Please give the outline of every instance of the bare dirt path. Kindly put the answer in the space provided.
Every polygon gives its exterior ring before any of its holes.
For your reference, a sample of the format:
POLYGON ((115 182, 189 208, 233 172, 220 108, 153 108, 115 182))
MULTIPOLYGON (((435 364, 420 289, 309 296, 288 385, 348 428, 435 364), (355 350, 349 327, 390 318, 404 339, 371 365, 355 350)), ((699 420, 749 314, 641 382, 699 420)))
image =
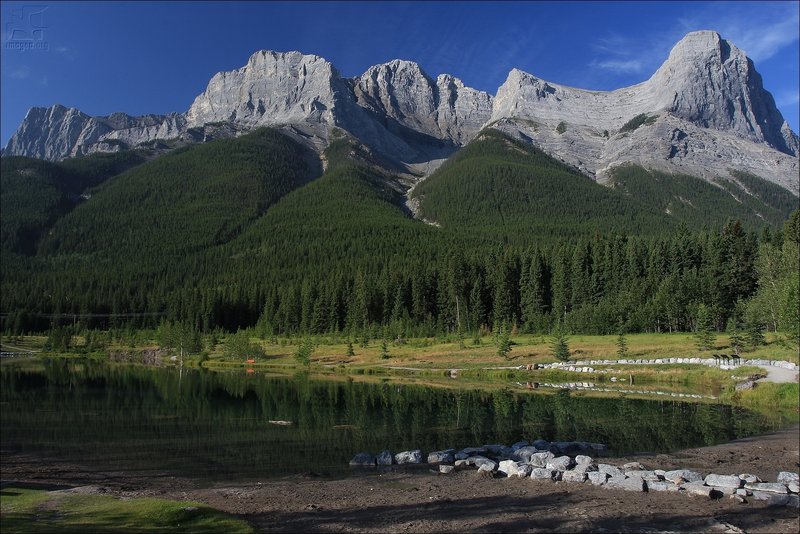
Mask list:
MULTIPOLYGON (((679 494, 626 492, 600 488, 587 484, 542 482, 525 479, 485 478, 473 470, 438 476, 427 469, 356 475, 341 480, 309 475, 247 483, 219 483, 210 487, 201 481, 170 477, 139 477, 121 472, 105 473, 92 468, 12 454, 3 456, 2 473, 4 484, 17 480, 45 484, 91 486, 96 491, 130 497, 151 496, 200 501, 248 520, 259 531, 302 532, 611 532, 643 533, 666 532, 799 532, 800 522, 797 508, 771 508, 758 500, 741 505, 726 497, 716 500, 679 494)), ((800 430, 798 426, 772 434, 668 454, 608 460, 611 464, 637 460, 648 469, 685 467, 707 473, 752 473, 772 482, 779 471, 797 471, 800 466, 800 430)))
POLYGON ((771 366, 760 367, 766 370, 767 376, 759 380, 764 382, 783 383, 797 383, 799 372, 779 367, 771 366))

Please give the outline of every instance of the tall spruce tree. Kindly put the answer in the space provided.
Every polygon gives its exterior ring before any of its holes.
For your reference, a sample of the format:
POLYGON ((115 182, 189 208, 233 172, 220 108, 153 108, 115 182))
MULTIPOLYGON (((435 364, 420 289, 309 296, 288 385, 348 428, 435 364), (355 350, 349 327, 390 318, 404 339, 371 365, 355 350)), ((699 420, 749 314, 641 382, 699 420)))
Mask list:
POLYGON ((710 310, 702 303, 697 307, 696 320, 695 343, 698 350, 703 351, 712 349, 716 338, 710 310))

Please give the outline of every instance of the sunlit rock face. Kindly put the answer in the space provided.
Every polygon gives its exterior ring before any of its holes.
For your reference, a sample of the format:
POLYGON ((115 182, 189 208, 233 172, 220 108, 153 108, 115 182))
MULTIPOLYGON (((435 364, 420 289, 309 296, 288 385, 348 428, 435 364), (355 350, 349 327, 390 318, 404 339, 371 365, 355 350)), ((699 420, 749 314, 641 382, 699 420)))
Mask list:
POLYGON ((461 80, 445 73, 433 79, 415 62, 399 60, 373 66, 356 78, 344 78, 330 62, 318 56, 292 52, 257 51, 242 68, 216 74, 185 113, 133 117, 120 113, 95 118, 61 105, 31 109, 3 153, 55 160, 100 151, 117 151, 161 139, 179 138, 192 142, 209 140, 208 129, 234 136, 264 125, 280 128, 320 152, 336 135, 351 135, 398 169, 408 169, 425 176, 459 147, 471 141, 484 127, 494 127, 536 146, 597 180, 605 181, 617 165, 635 163, 651 169, 689 174, 706 178, 731 177, 730 170, 748 171, 798 194, 798 138, 781 115, 750 59, 738 48, 710 30, 690 33, 675 45, 665 63, 644 83, 612 91, 590 91, 558 85, 514 68, 495 96, 466 86, 461 80))

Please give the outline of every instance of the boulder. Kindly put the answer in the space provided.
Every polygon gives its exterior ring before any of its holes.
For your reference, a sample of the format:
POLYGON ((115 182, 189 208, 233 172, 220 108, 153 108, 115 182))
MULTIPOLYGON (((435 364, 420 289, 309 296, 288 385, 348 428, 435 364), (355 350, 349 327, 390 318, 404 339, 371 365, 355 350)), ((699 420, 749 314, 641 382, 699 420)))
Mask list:
POLYGON ((689 495, 706 497, 711 498, 716 495, 714 488, 705 485, 701 482, 688 482, 680 485, 680 489, 689 495))
POLYGON ((625 474, 627 477, 632 478, 636 477, 648 481, 659 481, 661 480, 658 475, 656 475, 654 471, 644 470, 632 470, 630 471, 626 471, 625 474))
POLYGON ((511 449, 513 450, 511 451, 516 451, 521 448, 526 447, 530 445, 528 441, 523 440, 512 444, 511 449))
POLYGON ((704 480, 701 474, 697 472, 685 469, 676 470, 668 471, 663 475, 665 479, 676 484, 681 484, 685 482, 700 482, 704 480))
POLYGON ((623 471, 643 471, 647 469, 641 464, 642 463, 637 462, 630 462, 623 465, 622 468, 623 471))
POLYGON ((498 444, 483 445, 487 453, 495 455, 501 455, 513 452, 509 446, 498 444))
POLYGON ((609 476, 608 474, 602 472, 597 471, 591 472, 586 473, 589 481, 594 485, 601 485, 605 484, 609 476))
POLYGON ((593 464, 578 464, 571 470, 578 472, 588 473, 591 472, 597 472, 598 470, 597 466, 593 464))
POLYGON ((753 499, 766 502, 768 506, 785 506, 789 504, 792 496, 787 494, 780 494, 771 492, 753 491, 753 499))
POLYGON ((647 483, 641 478, 627 478, 618 476, 614 477, 608 478, 605 485, 606 488, 640 492, 646 491, 647 487, 647 483))
POLYGON ((587 480, 587 474, 582 471, 570 470, 562 473, 562 481, 567 482, 573 482, 582 483, 587 480))
POLYGON ((439 465, 439 472, 442 474, 448 474, 454 471, 455 467, 451 465, 439 465))
POLYGON ((547 463, 555 457, 554 453, 547 451, 549 452, 539 452, 532 454, 528 462, 535 467, 546 467, 547 463))
POLYGON ((589 456, 583 455, 577 455, 575 458, 575 463, 578 465, 587 464, 587 465, 595 463, 593 458, 589 456))
POLYGON ((566 471, 573 465, 573 461, 570 457, 566 456, 561 456, 552 459, 548 461, 545 467, 551 469, 562 471, 566 471))
POLYGON ((530 478, 537 480, 556 480, 557 473, 560 476, 560 472, 551 469, 541 468, 533 468, 531 472, 530 478))
MULTIPOLYGON (((531 456, 535 454, 539 453, 539 451, 536 447, 532 446, 525 446, 517 449, 512 452, 511 458, 519 461, 523 461, 527 463, 531 463, 531 456)), ((551 452, 546 454, 552 454, 551 452)))
POLYGON ((494 474, 496 465, 494 467, 488 464, 484 464, 479 466, 478 471, 480 473, 486 472, 494 474))
POLYGON ((781 471, 777 477, 776 482, 786 484, 788 485, 792 482, 796 483, 800 483, 800 474, 791 472, 781 471))
POLYGON ((780 494, 788 494, 788 489, 786 484, 780 483, 747 483, 744 487, 751 490, 755 493, 756 491, 763 492, 775 493, 780 494))
POLYGON ((668 481, 648 481, 647 484, 648 491, 669 492, 676 492, 680 491, 680 486, 668 481))
POLYGON ((461 460, 455 460, 454 465, 457 468, 462 468, 467 467, 471 465, 469 461, 470 460, 463 459, 459 459, 461 460))
POLYGON ((376 465, 376 461, 375 457, 369 453, 362 452, 357 454, 350 460, 349 465, 352 467, 373 467, 376 465))
POLYGON ((523 478, 528 476, 532 470, 531 466, 523 462, 518 462, 511 460, 500 461, 497 471, 505 473, 509 477, 514 477, 523 478))
POLYGON ((740 474, 739 477, 742 480, 746 483, 762 482, 762 481, 758 476, 751 474, 740 474))
POLYGON ((384 450, 376 457, 376 461, 377 465, 382 466, 392 465, 393 461, 393 457, 392 453, 388 450, 384 450))
POLYGON ((437 464, 444 463, 449 464, 454 462, 455 460, 453 453, 456 452, 452 449, 447 450, 430 452, 428 456, 426 461, 430 464, 437 464))
POLYGON ((469 458, 470 465, 474 465, 479 468, 485 467, 492 471, 496 470, 498 466, 497 462, 485 457, 481 456, 475 456, 469 458))
POLYGON ((609 476, 623 477, 625 476, 623 471, 616 467, 608 464, 598 464, 598 471, 606 474, 609 476))
POLYGON ((710 474, 705 477, 705 484, 709 486, 713 486, 725 488, 730 488, 739 489, 744 483, 744 481, 740 479, 738 475, 724 475, 710 474))
POLYGON ((557 442, 551 443, 550 449, 552 453, 570 454, 574 454, 586 451, 589 448, 587 443, 572 441, 570 442, 557 442))
POLYGON ((550 446, 550 442, 540 439, 539 440, 535 440, 531 445, 537 448, 538 450, 545 451, 549 450, 550 446))
POLYGON ((398 453, 394 456, 395 461, 398 465, 409 464, 418 464, 422 463, 422 454, 421 450, 412 450, 398 453))
POLYGON ((455 454, 455 459, 457 460, 466 459, 472 456, 477 455, 483 455, 488 451, 482 447, 469 447, 463 449, 455 454))
POLYGON ((516 467, 516 462, 513 460, 505 460, 499 462, 497 469, 498 472, 508 475, 512 465, 516 467))
POLYGON ((730 486, 709 486, 715 491, 722 495, 735 495, 739 488, 735 488, 730 486))
POLYGON ((800 484, 797 482, 789 482, 787 485, 788 490, 792 493, 800 493, 800 484))

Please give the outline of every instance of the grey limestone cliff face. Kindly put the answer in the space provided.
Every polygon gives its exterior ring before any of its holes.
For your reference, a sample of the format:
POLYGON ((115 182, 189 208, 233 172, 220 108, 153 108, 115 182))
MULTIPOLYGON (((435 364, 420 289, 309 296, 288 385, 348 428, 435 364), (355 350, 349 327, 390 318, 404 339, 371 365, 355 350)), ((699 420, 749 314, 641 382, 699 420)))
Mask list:
POLYGON ((434 81, 415 62, 395 60, 388 63, 373 66, 355 81, 354 90, 358 103, 389 124, 396 124, 441 140, 447 140, 459 146, 471 140, 491 116, 493 97, 487 93, 466 87, 460 79, 443 73, 434 81))
POLYGON ((472 140, 483 127, 494 127, 535 145, 597 180, 607 180, 616 165, 632 162, 651 168, 706 177, 728 176, 731 169, 748 171, 798 193, 798 137, 785 122, 749 57, 714 31, 692 32, 674 46, 667 60, 646 82, 613 91, 588 91, 552 83, 514 68, 495 96, 466 86, 448 73, 432 79, 415 62, 399 60, 373 66, 358 78, 344 78, 325 58, 294 52, 257 51, 242 68, 216 74, 185 113, 136 117, 120 113, 93 118, 75 109, 58 106, 31 109, 3 153, 55 160, 98 151, 113 151, 158 139, 180 138, 186 142, 202 142, 217 136, 237 135, 261 126, 277 127, 321 152, 334 130, 345 131, 382 156, 395 169, 427 174, 456 149, 472 140), (640 114, 649 118, 635 129, 623 127, 640 114))
POLYGON ((92 117, 77 110, 59 105, 55 105, 48 108, 31 108, 18 129, 10 139, 4 153, 10 155, 23 155, 40 159, 55 160, 82 155, 97 151, 116 151, 156 139, 166 139, 177 137, 184 129, 185 122, 180 114, 133 117, 122 113, 115 113, 108 116, 92 117))
POLYGON ((305 122, 335 124, 334 116, 337 106, 341 105, 346 89, 334 67, 327 61, 315 55, 305 55, 299 52, 278 53, 269 51, 259 51, 252 55, 245 66, 236 70, 218 73, 212 77, 205 91, 196 98, 186 114, 188 126, 201 126, 206 123, 229 121, 252 127, 282 123, 300 123, 305 122))
POLYGON ((731 169, 748 171, 798 193, 798 139, 785 122, 750 61, 742 51, 721 38, 715 31, 691 32, 674 47, 667 61, 646 82, 613 91, 588 91, 555 84, 515 69, 497 92, 490 125, 517 137, 534 143, 550 154, 602 181, 607 178, 615 166, 630 162, 669 172, 680 172, 708 178, 728 176, 731 169), (643 113, 651 119, 636 129, 622 129, 630 120, 643 113))

